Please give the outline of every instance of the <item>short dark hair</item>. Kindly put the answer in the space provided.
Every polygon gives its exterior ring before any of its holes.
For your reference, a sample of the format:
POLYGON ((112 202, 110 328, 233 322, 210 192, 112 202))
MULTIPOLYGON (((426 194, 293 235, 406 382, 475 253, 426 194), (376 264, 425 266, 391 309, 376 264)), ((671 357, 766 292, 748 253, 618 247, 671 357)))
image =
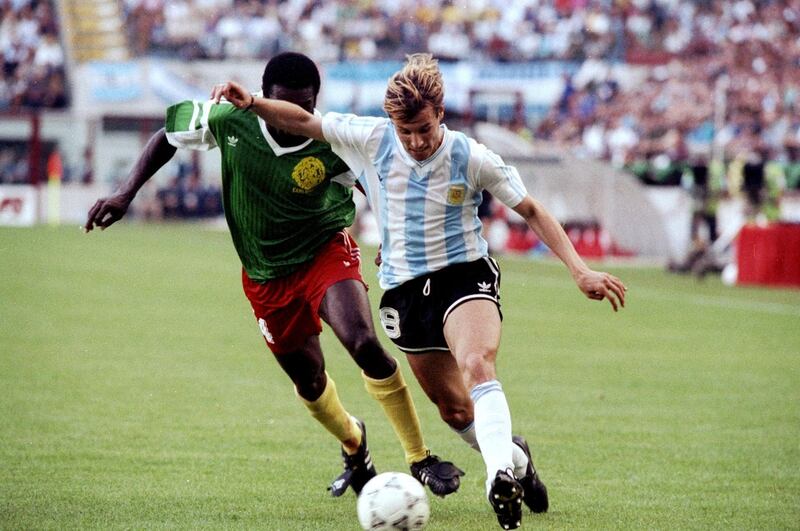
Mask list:
POLYGON ((295 52, 283 52, 272 57, 267 64, 262 77, 262 90, 267 97, 272 86, 277 85, 291 89, 300 89, 313 87, 314 95, 318 95, 321 83, 319 71, 315 63, 306 55, 295 52))

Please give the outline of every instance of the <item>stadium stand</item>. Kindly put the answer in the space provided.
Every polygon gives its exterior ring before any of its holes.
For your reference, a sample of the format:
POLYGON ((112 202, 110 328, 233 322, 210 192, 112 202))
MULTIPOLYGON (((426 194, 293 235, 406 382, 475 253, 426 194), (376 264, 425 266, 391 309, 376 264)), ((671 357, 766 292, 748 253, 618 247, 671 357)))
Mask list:
POLYGON ((692 1, 688 0, 617 2, 582 0, 518 0, 512 3, 490 0, 472 2, 391 0, 318 2, 299 0, 286 2, 225 0, 127 0, 124 8, 135 53, 213 59, 264 58, 283 48, 307 52, 321 62, 349 60, 381 60, 402 58, 406 53, 426 49, 445 61, 527 62, 549 60, 578 62, 581 66, 576 75, 566 79, 563 97, 537 129, 537 136, 628 168, 649 184, 679 184, 691 163, 714 156, 725 161, 759 158, 777 163, 781 173, 794 176, 776 186, 798 186, 800 131, 800 13, 794 0, 692 1), (727 97, 725 116, 714 116, 715 100, 727 97), (725 153, 711 153, 712 147, 725 153))
MULTIPOLYGON (((740 31, 758 35, 758 27, 765 30, 757 39, 738 42, 730 37, 713 45, 698 37, 695 43, 689 42, 683 56, 644 70, 639 82, 632 83, 602 63, 587 61, 573 79, 567 80, 563 95, 546 120, 539 124, 538 137, 576 146, 588 154, 637 171, 644 181, 657 184, 679 184, 682 171, 673 166, 712 152, 712 147, 721 150, 720 156, 728 160, 755 154, 766 160, 797 161, 797 149, 800 144, 800 114, 797 88, 800 84, 800 24, 764 19, 771 10, 765 9, 753 23, 740 31), (725 115, 714 116, 720 99, 724 99, 725 115), (642 169, 641 161, 650 161, 642 169)), ((736 25, 729 30, 735 35, 736 25)))
MULTIPOLYGON (((134 146, 160 123, 164 105, 182 98, 202 98, 209 84, 228 78, 242 79, 275 52, 290 49, 306 52, 323 65, 328 90, 325 109, 378 113, 384 80, 406 53, 429 49, 442 61, 449 83, 448 121, 457 128, 485 120, 504 124, 551 154, 534 160, 562 179, 581 171, 592 188, 614 174, 617 189, 631 177, 675 197, 688 214, 686 237, 623 234, 624 219, 597 205, 571 214, 570 222, 589 231, 614 230, 622 254, 630 241, 640 252, 652 242, 658 254, 676 255, 674 242, 725 231, 715 225, 719 203, 735 196, 753 217, 780 218, 787 193, 800 187, 800 6, 796 0, 513 0, 361 0, 173 0, 0 0, 3 73, 0 83, 0 111, 65 108, 85 119, 64 149, 65 181, 90 182, 78 175, 94 175, 98 184, 115 182, 132 162, 123 145, 134 146), (86 163, 82 154, 95 139, 95 156, 86 163), (77 78, 67 91, 67 73, 77 78)), ((145 216, 201 215, 190 207, 171 208, 167 201, 198 185, 178 166, 170 168, 144 210, 145 216)), ((0 145, 0 182, 20 182, 25 166, 33 164, 14 141, 0 145)), ((214 181, 201 157, 197 167, 204 188, 214 181)), ((633 202, 651 193, 624 187, 633 202)), ((212 190, 206 211, 216 212, 212 190)), ((503 142, 496 130, 487 142, 503 142)), ((54 147, 42 147, 42 160, 54 147)))
POLYGON ((125 35, 123 15, 119 3, 115 0, 62 0, 60 4, 66 32, 71 41, 71 48, 76 62, 82 62, 94 60, 123 60, 129 58, 128 46, 125 35))

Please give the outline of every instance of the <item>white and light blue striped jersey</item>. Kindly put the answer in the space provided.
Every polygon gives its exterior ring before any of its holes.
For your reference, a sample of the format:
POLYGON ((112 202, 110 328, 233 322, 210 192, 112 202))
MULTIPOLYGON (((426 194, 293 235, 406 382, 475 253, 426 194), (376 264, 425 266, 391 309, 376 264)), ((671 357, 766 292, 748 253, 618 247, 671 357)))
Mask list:
POLYGON ((527 194, 517 170, 481 144, 459 132, 451 131, 442 125, 444 132, 442 144, 430 158, 422 162, 417 161, 405 151, 389 118, 361 117, 350 114, 326 113, 322 121, 323 134, 335 153, 345 161, 359 178, 378 223, 382 245, 379 279, 382 288, 390 289, 406 281, 453 264, 475 260, 488 255, 488 246, 482 235, 477 210, 482 200, 482 190, 486 189, 497 199, 512 208, 520 203, 527 194))

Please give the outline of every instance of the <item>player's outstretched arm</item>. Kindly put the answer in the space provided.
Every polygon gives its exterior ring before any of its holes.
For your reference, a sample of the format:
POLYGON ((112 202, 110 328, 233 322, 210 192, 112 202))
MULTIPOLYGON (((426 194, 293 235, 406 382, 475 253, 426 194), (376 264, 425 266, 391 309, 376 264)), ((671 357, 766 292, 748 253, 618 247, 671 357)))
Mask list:
POLYGON ((211 99, 218 103, 223 97, 237 108, 254 112, 268 123, 280 130, 288 133, 318 140, 325 141, 322 132, 322 119, 308 112, 301 107, 292 103, 281 100, 254 96, 243 87, 237 83, 231 81, 220 85, 216 85, 212 90, 211 99))
POLYGON ((176 150, 167 140, 165 129, 163 127, 151 137, 146 145, 144 150, 132 169, 127 180, 123 183, 118 191, 107 197, 99 199, 89 210, 86 223, 84 227, 85 232, 91 231, 95 226, 103 230, 123 217, 140 188, 149 180, 152 175, 172 158, 176 150))
POLYGON ((607 299, 615 312, 625 305, 625 298, 626 286, 616 277, 608 273, 591 270, 580 257, 560 224, 544 207, 541 203, 527 195, 520 204, 513 209, 524 218, 529 226, 546 245, 557 255, 568 268, 579 289, 589 298, 595 300, 607 299))

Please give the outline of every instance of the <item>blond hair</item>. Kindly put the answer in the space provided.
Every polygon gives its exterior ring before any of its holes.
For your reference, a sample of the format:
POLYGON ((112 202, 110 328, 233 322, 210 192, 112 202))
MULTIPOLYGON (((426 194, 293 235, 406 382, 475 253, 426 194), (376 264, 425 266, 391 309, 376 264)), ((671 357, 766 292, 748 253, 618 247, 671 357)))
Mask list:
POLYGON ((406 56, 407 62, 404 67, 390 78, 386 91, 383 108, 392 120, 408 121, 412 119, 428 105, 432 105, 434 109, 438 111, 443 109, 443 100, 444 90, 442 76, 438 66, 438 62, 430 53, 418 53, 406 56))

